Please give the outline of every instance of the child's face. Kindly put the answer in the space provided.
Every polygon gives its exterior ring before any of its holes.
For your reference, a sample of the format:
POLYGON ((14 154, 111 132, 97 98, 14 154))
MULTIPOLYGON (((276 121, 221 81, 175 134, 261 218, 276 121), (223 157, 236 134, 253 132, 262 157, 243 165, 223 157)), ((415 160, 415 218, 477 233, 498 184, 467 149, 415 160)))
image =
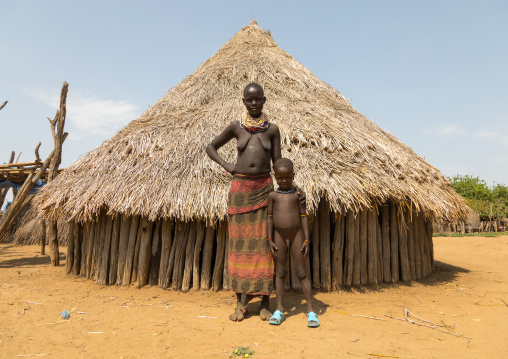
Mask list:
POLYGON ((243 102, 247 110, 251 117, 257 118, 261 115, 266 98, 264 97, 263 93, 259 88, 255 87, 250 87, 246 89, 244 95, 243 102))
POLYGON ((280 189, 285 190, 286 190, 292 187, 292 184, 294 177, 293 169, 289 167, 277 167, 273 170, 275 170, 275 178, 278 185, 280 189))

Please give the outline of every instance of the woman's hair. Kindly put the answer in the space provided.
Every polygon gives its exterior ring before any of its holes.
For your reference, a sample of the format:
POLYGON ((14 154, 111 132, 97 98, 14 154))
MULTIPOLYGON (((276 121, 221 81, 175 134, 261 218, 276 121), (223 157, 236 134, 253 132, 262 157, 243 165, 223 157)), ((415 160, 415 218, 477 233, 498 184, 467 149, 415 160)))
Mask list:
POLYGON ((286 158, 280 158, 274 162, 274 168, 290 168, 292 171, 293 169, 293 163, 290 159, 286 158))

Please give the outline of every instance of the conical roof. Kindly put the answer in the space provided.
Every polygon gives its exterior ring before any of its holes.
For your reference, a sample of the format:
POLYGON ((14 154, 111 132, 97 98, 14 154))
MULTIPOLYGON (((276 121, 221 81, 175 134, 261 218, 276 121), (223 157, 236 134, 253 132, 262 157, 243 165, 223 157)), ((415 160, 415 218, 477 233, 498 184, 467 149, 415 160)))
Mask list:
MULTIPOLYGON (((254 22, 242 29, 215 54, 156 103, 114 136, 70 166, 38 194, 38 200, 47 218, 63 216, 81 221, 94 218, 101 209, 108 208, 109 212, 145 216, 151 219, 173 217, 183 219, 200 218, 212 221, 225 217, 227 210, 227 197, 231 176, 222 174, 221 168, 206 155, 205 146, 232 121, 239 119, 244 110, 241 99, 244 87, 251 82, 257 82, 264 88, 267 99, 264 111, 281 130, 282 156, 292 159, 295 163, 296 183, 306 191, 309 211, 314 211, 321 197, 327 197, 333 211, 355 210, 391 199, 407 206, 412 205, 430 217, 451 219, 464 216, 467 207, 442 174, 406 145, 355 110, 343 95, 319 79, 276 44, 269 33, 254 22)), ((235 140, 218 150, 222 157, 234 162, 236 158, 235 140)))

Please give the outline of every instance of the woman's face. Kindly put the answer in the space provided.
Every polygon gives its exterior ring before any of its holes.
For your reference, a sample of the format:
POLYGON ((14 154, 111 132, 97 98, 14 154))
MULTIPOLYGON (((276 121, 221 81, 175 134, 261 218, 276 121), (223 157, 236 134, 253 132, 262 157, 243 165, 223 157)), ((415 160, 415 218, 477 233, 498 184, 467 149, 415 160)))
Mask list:
POLYGON ((244 93, 243 102, 247 110, 251 117, 256 118, 260 116, 262 112, 263 106, 266 100, 263 93, 259 88, 255 87, 248 87, 244 93))

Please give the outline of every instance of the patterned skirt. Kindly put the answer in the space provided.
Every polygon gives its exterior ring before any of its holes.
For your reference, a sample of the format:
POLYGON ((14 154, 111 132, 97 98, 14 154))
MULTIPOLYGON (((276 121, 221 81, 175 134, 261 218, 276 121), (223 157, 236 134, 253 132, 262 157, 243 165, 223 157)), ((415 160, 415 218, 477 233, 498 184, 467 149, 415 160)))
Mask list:
POLYGON ((254 177, 241 175, 235 175, 232 182, 228 200, 229 227, 228 260, 228 287, 235 292, 256 295, 270 295, 274 290, 273 278, 274 274, 274 264, 267 240, 267 227, 266 229, 268 195, 273 189, 272 177, 268 174, 254 177))

